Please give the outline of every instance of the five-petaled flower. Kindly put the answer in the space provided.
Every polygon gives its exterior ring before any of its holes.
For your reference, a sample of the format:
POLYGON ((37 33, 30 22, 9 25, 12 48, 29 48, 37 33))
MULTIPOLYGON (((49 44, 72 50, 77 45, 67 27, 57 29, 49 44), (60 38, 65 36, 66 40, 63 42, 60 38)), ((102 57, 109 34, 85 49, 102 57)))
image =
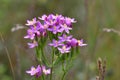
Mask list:
POLYGON ((54 24, 53 26, 48 28, 48 32, 49 31, 53 32, 53 34, 58 34, 56 33, 60 32, 60 26, 55 26, 54 24))
POLYGON ((69 31, 73 29, 65 24, 62 24, 61 27, 60 31, 63 32, 64 31, 69 34, 69 31))
POLYGON ((26 71, 26 73, 31 74, 29 75, 38 77, 42 75, 42 71, 40 65, 38 65, 36 69, 33 65, 31 68, 31 69, 26 71))
POLYGON ((70 41, 70 40, 72 37, 72 35, 68 36, 66 34, 62 34, 64 35, 57 37, 61 40, 59 41, 64 41, 62 42, 66 41, 70 41))
POLYGON ((58 47, 58 49, 62 54, 65 53, 69 53, 71 48, 72 47, 68 47, 65 45, 63 45, 62 48, 58 47))
POLYGON ((57 47, 63 45, 61 42, 62 41, 58 41, 54 39, 53 39, 52 43, 49 43, 50 46, 57 47))
POLYGON ((51 69, 46 69, 46 67, 44 66, 42 66, 43 73, 46 75, 50 74, 51 73, 51 69))
POLYGON ((36 18, 34 18, 30 21, 31 20, 27 20, 27 24, 26 25, 28 26, 35 25, 37 21, 36 18))
POLYGON ((88 44, 83 43, 83 39, 77 41, 78 46, 86 46, 88 44))
POLYGON ((33 48, 39 45, 38 44, 34 39, 32 43, 28 43, 29 47, 29 48, 33 48))
POLYGON ((28 29, 27 31, 27 35, 23 37, 26 38, 30 38, 32 41, 34 39, 35 35, 33 31, 34 30, 28 29))

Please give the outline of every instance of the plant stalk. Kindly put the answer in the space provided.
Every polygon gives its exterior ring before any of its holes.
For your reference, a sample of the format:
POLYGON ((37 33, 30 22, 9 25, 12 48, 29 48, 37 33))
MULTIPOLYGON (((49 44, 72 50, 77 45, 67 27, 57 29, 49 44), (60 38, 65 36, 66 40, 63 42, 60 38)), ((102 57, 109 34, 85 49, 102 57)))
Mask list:
POLYGON ((51 71, 50 80, 52 80, 53 72, 53 68, 54 56, 54 49, 51 50, 53 50, 52 57, 52 62, 51 71))

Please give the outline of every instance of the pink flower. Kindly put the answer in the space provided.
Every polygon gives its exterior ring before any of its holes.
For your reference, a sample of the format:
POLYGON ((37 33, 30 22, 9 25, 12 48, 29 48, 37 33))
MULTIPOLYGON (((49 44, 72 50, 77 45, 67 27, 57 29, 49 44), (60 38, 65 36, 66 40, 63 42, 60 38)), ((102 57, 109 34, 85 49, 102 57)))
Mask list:
POLYGON ((75 19, 73 18, 65 17, 65 22, 67 25, 67 26, 71 27, 72 25, 72 23, 76 23, 75 19))
POLYGON ((78 47, 79 46, 86 46, 88 44, 83 43, 83 39, 79 40, 77 40, 78 47))
POLYGON ((56 41, 58 40, 53 39, 52 43, 48 44, 51 46, 57 47, 63 45, 61 41, 56 41))
POLYGON ((27 20, 27 24, 25 25, 29 26, 33 25, 37 23, 36 18, 34 18, 30 21, 31 20, 27 20))
POLYGON ((68 31, 73 29, 65 24, 61 24, 63 25, 59 25, 61 26, 60 31, 61 32, 66 31, 64 32, 68 33, 70 32, 68 31))
POLYGON ((30 70, 26 71, 26 73, 31 74, 29 75, 38 77, 42 75, 42 73, 40 65, 38 65, 36 69, 33 65, 30 70))
POLYGON ((62 34, 64 35, 57 37, 61 40, 60 41, 64 42, 65 41, 70 41, 72 37, 72 35, 68 36, 66 34, 62 34))
POLYGON ((27 35, 23 37, 26 38, 30 38, 32 41, 34 39, 35 35, 33 31, 34 30, 28 29, 27 31, 27 35))
POLYGON ((46 69, 46 67, 44 66, 42 66, 43 73, 46 75, 50 74, 51 73, 51 69, 46 69))
POLYGON ((43 72, 46 76, 47 75, 51 73, 51 70, 50 69, 46 69, 46 68, 47 67, 38 65, 36 69, 33 65, 31 68, 31 69, 26 71, 26 73, 30 74, 32 76, 36 76, 37 78, 41 76, 43 72))
POLYGON ((33 48, 39 45, 38 44, 34 39, 33 43, 29 43, 28 42, 29 48, 33 48))
POLYGON ((72 47, 68 47, 65 45, 63 46, 61 47, 63 48, 58 47, 58 50, 62 53, 69 53, 71 48, 72 47))

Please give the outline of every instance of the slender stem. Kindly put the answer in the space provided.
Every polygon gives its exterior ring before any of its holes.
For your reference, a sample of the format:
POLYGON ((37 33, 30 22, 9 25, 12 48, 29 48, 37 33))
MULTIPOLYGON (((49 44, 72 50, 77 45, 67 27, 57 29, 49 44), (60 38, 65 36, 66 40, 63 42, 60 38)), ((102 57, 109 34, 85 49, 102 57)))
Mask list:
MULTIPOLYGON (((65 78, 65 76, 67 72, 67 62, 68 64, 67 60, 63 60, 65 61, 62 61, 62 66, 63 74, 61 80, 64 80, 65 78), (66 63, 65 65, 63 64, 66 63)), ((68 59, 67 56, 68 55, 65 55, 65 59, 68 59)))
MULTIPOLYGON (((37 60, 39 61, 41 69, 42 69, 42 65, 41 57, 41 53, 39 53, 39 47, 40 46, 36 47, 36 52, 37 60)), ((42 80, 45 80, 44 75, 42 75, 42 80)), ((42 71, 43 71, 44 70, 42 70, 42 71)))
POLYGON ((53 71, 53 67, 54 55, 54 49, 51 50, 53 50, 52 57, 52 62, 51 71, 50 80, 52 80, 53 71))
POLYGON ((66 75, 68 71, 71 66, 72 62, 72 56, 71 58, 72 53, 68 53, 70 54, 68 59, 67 56, 68 55, 65 55, 65 59, 67 59, 66 62, 66 65, 64 67, 64 63, 65 61, 62 61, 63 74, 61 80, 64 80, 65 79, 65 75, 66 75))
POLYGON ((49 66, 49 64, 48 60, 47 60, 45 55, 43 49, 41 49, 41 52, 43 59, 44 60, 46 65, 49 66))
POLYGON ((33 80, 40 80, 40 79, 35 77, 35 79, 33 80))
POLYGON ((65 70, 64 72, 61 80, 64 80, 66 72, 65 70))
POLYGON ((61 60, 62 54, 59 54, 57 58, 53 63, 53 67, 59 60, 60 58, 61 60))
MULTIPOLYGON (((11 71, 12 71, 13 79, 14 80, 15 80, 15 75, 12 63, 11 58, 9 54, 9 52, 6 46, 4 45, 4 48, 6 52, 10 65, 11 71)), ((0 36, 2 40, 3 44, 6 43, 3 41, 5 41, 3 37, 2 38, 2 33, 0 33, 0 36)))
POLYGON ((66 72, 65 70, 64 61, 62 61, 62 66, 63 74, 61 80, 64 80, 66 72))
MULTIPOLYGON (((45 80, 44 76, 42 74, 41 78, 42 76, 42 80, 45 80)), ((40 78, 40 80, 41 80, 41 79, 40 78)))

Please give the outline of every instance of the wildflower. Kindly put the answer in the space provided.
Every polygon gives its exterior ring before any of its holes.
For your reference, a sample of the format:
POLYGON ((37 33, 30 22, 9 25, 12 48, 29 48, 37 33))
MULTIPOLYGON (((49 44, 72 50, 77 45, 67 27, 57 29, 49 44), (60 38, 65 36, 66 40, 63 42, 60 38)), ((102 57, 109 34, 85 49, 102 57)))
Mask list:
POLYGON ((58 41, 54 39, 53 39, 52 43, 48 44, 51 46, 56 47, 63 45, 61 42, 62 41, 58 41))
POLYGON ((30 26, 36 24, 37 22, 36 18, 34 18, 30 21, 31 20, 27 20, 27 24, 25 25, 30 26))
POLYGON ((48 24, 44 22, 43 28, 41 28, 47 30, 49 26, 48 24))
POLYGON ((57 25, 64 24, 65 20, 63 16, 61 15, 56 15, 55 20, 55 24, 57 25))
POLYGON ((54 23, 55 16, 52 14, 48 15, 47 17, 47 15, 43 15, 42 18, 40 18, 38 19, 42 20, 49 25, 53 25, 54 23))
POLYGON ((78 42, 77 43, 77 39, 73 38, 69 41, 70 46, 72 47, 76 47, 78 42))
POLYGON ((78 46, 85 46, 88 45, 83 43, 83 39, 77 41, 78 46))
POLYGON ((68 36, 66 34, 62 34, 64 35, 58 37, 60 40, 64 42, 65 41, 70 41, 70 40, 72 37, 72 35, 68 36))
POLYGON ((32 41, 34 39, 35 35, 33 31, 34 30, 28 29, 27 31, 27 35, 23 37, 26 38, 30 38, 32 41))
POLYGON ((61 32, 66 31, 64 32, 69 33, 69 30, 72 30, 72 28, 67 26, 66 24, 61 24, 60 32, 61 30, 61 32))
POLYGON ((76 23, 75 19, 73 17, 72 19, 68 17, 65 17, 65 24, 66 22, 67 26, 71 26, 73 24, 71 23, 76 23))
POLYGON ((42 66, 43 73, 46 75, 50 74, 51 73, 51 69, 46 69, 46 67, 44 66, 42 66))
POLYGON ((33 48, 39 45, 38 44, 34 39, 33 43, 29 43, 28 42, 29 48, 33 48))
POLYGON ((43 26, 38 20, 37 23, 31 26, 30 27, 33 32, 38 35, 40 35, 40 31, 39 30, 43 28, 43 26))
POLYGON ((46 20, 47 19, 47 15, 44 15, 40 18, 41 17, 37 17, 41 20, 46 20))
POLYGON ((45 23, 42 25, 41 26, 39 31, 42 36, 45 36, 47 34, 46 31, 48 27, 49 26, 45 23))
POLYGON ((31 74, 29 75, 38 77, 42 75, 42 71, 40 65, 38 65, 36 69, 33 65, 30 70, 26 71, 26 73, 31 74))
POLYGON ((71 48, 72 47, 68 47, 65 45, 63 45, 62 48, 58 47, 58 50, 62 53, 69 53, 71 48))
POLYGON ((60 28, 60 26, 54 26, 56 25, 53 26, 49 28, 48 27, 48 31, 54 32, 52 33, 54 34, 56 34, 61 31, 59 30, 60 28))

